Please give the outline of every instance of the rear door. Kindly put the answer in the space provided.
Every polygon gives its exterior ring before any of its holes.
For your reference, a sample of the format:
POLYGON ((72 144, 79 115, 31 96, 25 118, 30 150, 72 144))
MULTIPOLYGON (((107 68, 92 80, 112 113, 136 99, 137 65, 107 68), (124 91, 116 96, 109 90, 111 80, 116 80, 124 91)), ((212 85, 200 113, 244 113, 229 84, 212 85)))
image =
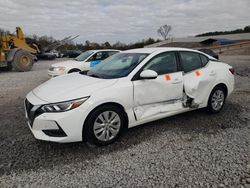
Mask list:
POLYGON ((139 73, 144 70, 153 70, 158 73, 158 77, 154 79, 138 79, 133 81, 134 89, 134 111, 138 120, 141 120, 151 118, 162 113, 166 113, 177 110, 181 108, 181 101, 183 94, 183 73, 178 70, 177 60, 175 52, 164 52, 152 58, 142 69, 139 73))
POLYGON ((199 53, 186 51, 179 51, 179 56, 181 64, 182 69, 184 73, 184 90, 186 94, 190 97, 194 99, 194 103, 198 104, 202 104, 206 99, 206 97, 210 91, 210 89, 212 86, 216 78, 216 72, 212 68, 207 65, 209 61, 209 59, 204 55, 199 53))

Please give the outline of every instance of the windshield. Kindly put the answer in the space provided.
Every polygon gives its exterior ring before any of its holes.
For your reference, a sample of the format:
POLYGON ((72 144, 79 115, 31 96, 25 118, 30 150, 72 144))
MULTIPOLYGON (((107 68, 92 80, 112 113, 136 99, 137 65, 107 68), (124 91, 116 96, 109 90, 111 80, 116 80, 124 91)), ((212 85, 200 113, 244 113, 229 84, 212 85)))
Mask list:
POLYGON ((83 53, 82 53, 74 59, 77 61, 83 61, 87 59, 87 58, 95 52, 92 51, 87 51, 83 53))
POLYGON ((127 76, 140 62, 148 56, 148 54, 138 53, 118 53, 108 58, 89 71, 88 71, 87 75, 94 77, 102 78, 107 79, 115 78, 119 78, 127 76))

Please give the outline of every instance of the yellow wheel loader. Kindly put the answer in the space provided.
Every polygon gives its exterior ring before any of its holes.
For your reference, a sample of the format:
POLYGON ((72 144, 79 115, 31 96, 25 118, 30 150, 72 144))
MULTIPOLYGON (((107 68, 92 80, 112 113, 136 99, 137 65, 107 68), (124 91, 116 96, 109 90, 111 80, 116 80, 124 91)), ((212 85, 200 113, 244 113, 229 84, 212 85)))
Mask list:
POLYGON ((4 67, 9 70, 15 69, 13 70, 23 72, 27 71, 30 71, 33 66, 34 61, 36 57, 35 55, 40 52, 38 45, 34 43, 30 45, 27 44, 22 30, 20 27, 16 27, 16 33, 14 34, 5 34, 7 33, 0 34, 0 67, 4 67))

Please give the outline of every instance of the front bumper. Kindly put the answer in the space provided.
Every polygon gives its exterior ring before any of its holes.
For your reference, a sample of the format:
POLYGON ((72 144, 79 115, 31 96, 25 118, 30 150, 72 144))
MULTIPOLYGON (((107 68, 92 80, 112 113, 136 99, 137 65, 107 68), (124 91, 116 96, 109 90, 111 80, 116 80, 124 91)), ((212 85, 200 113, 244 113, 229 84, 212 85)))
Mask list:
MULTIPOLYGON (((41 99, 37 98, 31 91, 25 100, 25 114, 28 126, 36 139, 42 140, 62 143, 75 142, 82 141, 82 130, 86 115, 82 112, 87 108, 82 105, 79 107, 70 111, 53 113, 44 113, 41 109, 42 104, 41 99)), ((43 104, 47 104, 44 101, 43 104)))

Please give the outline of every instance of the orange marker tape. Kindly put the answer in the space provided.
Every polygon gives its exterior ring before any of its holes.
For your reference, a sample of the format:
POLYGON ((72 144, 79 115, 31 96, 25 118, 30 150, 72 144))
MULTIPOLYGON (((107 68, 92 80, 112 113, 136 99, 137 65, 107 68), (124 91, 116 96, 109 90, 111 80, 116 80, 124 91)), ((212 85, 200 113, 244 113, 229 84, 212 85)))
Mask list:
POLYGON ((195 70, 195 75, 198 76, 200 76, 200 72, 197 70, 196 72, 195 70))
POLYGON ((165 77, 166 80, 171 80, 171 76, 168 74, 166 74, 165 77))

